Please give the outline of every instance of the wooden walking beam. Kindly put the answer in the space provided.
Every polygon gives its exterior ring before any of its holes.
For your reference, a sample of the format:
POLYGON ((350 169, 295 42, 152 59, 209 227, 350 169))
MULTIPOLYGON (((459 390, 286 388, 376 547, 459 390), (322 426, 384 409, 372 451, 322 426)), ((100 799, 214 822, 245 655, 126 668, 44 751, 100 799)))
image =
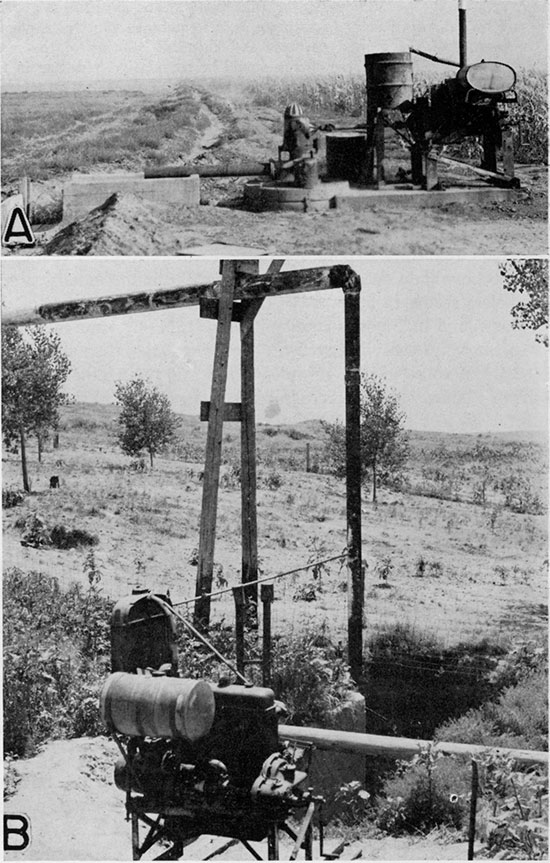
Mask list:
MULTIPOLYGON (((220 300, 222 282, 216 281, 206 284, 183 286, 151 291, 108 295, 98 298, 90 298, 41 304, 31 309, 5 311, 2 315, 2 325, 22 326, 40 324, 59 324, 64 322, 166 310, 199 305, 201 300, 220 300)), ((244 273, 237 274, 234 292, 234 300, 252 300, 264 297, 343 288, 356 282, 358 277, 349 265, 334 265, 334 266, 288 271, 278 274, 251 275, 244 273)))
POLYGON ((224 413, 224 404, 226 387, 232 315, 235 287, 237 261, 223 261, 221 265, 222 271, 222 286, 219 301, 218 320, 213 369, 206 448, 200 528, 198 563, 196 585, 196 600, 194 614, 194 625, 199 629, 203 630, 208 627, 210 616, 210 595, 212 584, 218 497, 224 413))

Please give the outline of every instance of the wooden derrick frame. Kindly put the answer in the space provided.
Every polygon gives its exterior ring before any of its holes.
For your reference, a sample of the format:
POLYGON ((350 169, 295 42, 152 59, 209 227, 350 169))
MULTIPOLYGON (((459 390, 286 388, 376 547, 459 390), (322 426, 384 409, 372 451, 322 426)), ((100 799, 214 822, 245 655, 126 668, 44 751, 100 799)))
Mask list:
MULTIPOLYGON (((231 260, 220 262, 222 281, 150 291, 107 295, 99 298, 39 304, 36 308, 4 314, 1 324, 17 326, 36 325, 166 310, 199 305, 203 317, 218 319, 210 402, 201 406, 201 415, 208 419, 195 607, 195 622, 204 627, 209 621, 211 591, 223 422, 229 420, 241 422, 242 566, 242 583, 255 582, 257 575, 256 481, 254 377, 254 320, 265 298, 277 296, 339 288, 344 292, 347 536, 350 601, 348 611, 348 659, 353 678, 359 682, 363 668, 363 607, 364 577, 362 565, 360 448, 359 442, 360 395, 360 278, 350 266, 341 265, 280 272, 284 261, 274 260, 266 274, 260 276, 258 261, 231 260), (234 320, 240 324, 241 360, 241 406, 224 403, 231 324, 234 320)), ((251 584, 246 596, 257 600, 257 585, 251 584)))

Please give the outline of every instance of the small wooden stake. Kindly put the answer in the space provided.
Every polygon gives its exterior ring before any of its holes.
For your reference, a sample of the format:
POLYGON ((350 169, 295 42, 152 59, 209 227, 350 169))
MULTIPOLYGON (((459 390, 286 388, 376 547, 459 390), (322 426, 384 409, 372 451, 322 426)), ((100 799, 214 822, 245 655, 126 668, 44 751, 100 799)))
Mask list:
POLYGON ((468 833, 468 853, 467 860, 474 860, 474 847, 476 824, 476 818, 478 791, 479 786, 478 767, 476 760, 472 760, 471 800, 470 801, 469 826, 468 833))

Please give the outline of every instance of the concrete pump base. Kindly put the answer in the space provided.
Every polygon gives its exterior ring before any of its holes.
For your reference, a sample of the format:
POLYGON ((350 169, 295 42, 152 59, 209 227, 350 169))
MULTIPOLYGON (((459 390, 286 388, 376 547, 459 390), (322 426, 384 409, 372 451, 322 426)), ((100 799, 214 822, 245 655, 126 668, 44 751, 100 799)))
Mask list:
POLYGON ((378 189, 351 186, 348 182, 336 181, 321 182, 312 189, 298 188, 273 181, 253 180, 244 186, 244 203, 253 210, 291 210, 303 212, 333 208, 348 208, 360 210, 386 204, 396 204, 403 207, 428 207, 459 203, 481 203, 513 200, 517 197, 518 189, 493 187, 488 185, 464 186, 453 186, 443 190, 428 191, 408 185, 388 185, 378 189))
POLYGON ((182 206, 198 206, 200 202, 200 182, 197 174, 188 177, 144 179, 143 173, 108 173, 92 175, 74 175, 71 181, 63 187, 63 222, 71 222, 81 217, 102 204, 114 193, 131 193, 137 196, 140 200, 182 206))
POLYGON ((292 211, 305 212, 315 210, 324 210, 334 207, 337 196, 349 194, 350 190, 349 183, 344 181, 326 182, 321 182, 311 189, 297 187, 275 181, 259 180, 253 180, 244 185, 244 203, 251 209, 257 211, 292 211))

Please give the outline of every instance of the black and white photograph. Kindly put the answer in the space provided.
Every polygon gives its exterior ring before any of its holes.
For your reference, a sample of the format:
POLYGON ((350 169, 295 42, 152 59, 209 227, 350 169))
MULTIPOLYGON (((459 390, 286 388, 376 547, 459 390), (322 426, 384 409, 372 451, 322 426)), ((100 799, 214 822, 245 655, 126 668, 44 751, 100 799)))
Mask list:
POLYGON ((543 0, 2 0, 1 22, 1 285, 3 859, 7 861, 385 861, 548 860, 548 523, 549 471, 548 4, 543 0))
POLYGON ((338 258, 180 259, 6 260, 3 269, 4 733, 8 860, 251 859, 379 859, 388 860, 545 859, 547 829, 547 423, 548 267, 546 259, 338 258))
POLYGON ((359 0, 63 0, 7 0, 3 3, 2 100, 2 234, 4 255, 167 256, 184 254, 241 255, 244 248, 260 254, 323 255, 543 255, 547 253, 547 3, 543 0, 359 0))

